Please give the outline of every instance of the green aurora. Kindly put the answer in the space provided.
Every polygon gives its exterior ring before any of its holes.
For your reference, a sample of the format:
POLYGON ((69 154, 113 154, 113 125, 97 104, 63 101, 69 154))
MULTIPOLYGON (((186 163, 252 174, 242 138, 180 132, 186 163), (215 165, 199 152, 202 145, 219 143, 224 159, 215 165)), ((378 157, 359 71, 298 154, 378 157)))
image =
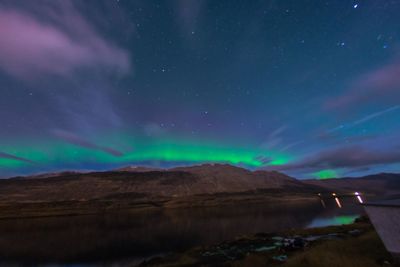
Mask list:
POLYGON ((244 166, 250 168, 257 168, 265 166, 269 166, 280 165, 288 163, 292 158, 287 155, 273 151, 265 150, 257 148, 235 146, 227 143, 213 141, 195 140, 180 138, 161 138, 157 139, 144 137, 136 138, 125 136, 113 136, 111 135, 97 140, 90 141, 97 144, 106 144, 110 147, 115 148, 122 152, 122 156, 116 156, 98 149, 81 146, 63 141, 58 139, 53 139, 31 142, 22 142, 19 139, 18 145, 3 145, 2 151, 35 162, 30 163, 8 158, 0 158, 0 168, 11 171, 20 168, 25 168, 32 169, 37 168, 41 169, 40 166, 50 166, 72 168, 78 168, 84 164, 90 166, 97 166, 104 169, 115 166, 121 166, 129 164, 150 164, 160 166, 177 163, 182 164, 194 164, 210 162, 221 163, 226 163, 244 166))
POLYGON ((327 170, 323 170, 316 172, 315 171, 312 175, 316 178, 322 180, 334 178, 336 178, 338 177, 338 173, 334 170, 330 169, 325 169, 327 170))

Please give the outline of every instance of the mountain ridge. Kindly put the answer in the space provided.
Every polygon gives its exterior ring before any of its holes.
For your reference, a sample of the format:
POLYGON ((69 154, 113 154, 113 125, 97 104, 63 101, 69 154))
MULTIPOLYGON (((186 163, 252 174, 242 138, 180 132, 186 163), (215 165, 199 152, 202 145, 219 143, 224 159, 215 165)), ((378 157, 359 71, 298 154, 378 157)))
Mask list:
POLYGON ((400 194, 400 173, 379 173, 358 177, 350 177, 336 178, 321 180, 312 179, 302 180, 305 184, 320 186, 329 190, 358 191, 363 191, 372 193, 378 195, 384 196, 389 195, 400 194))
POLYGON ((149 197, 185 197, 197 195, 209 195, 221 193, 232 193, 255 192, 262 190, 275 190, 293 192, 315 191, 317 186, 304 184, 294 178, 275 171, 251 171, 246 169, 225 164, 206 164, 186 167, 178 167, 165 170, 154 170, 133 168, 103 172, 92 172, 82 173, 70 172, 47 176, 42 175, 31 177, 20 177, 0 180, 0 201, 71 201, 107 198, 121 194, 134 193, 149 197))
POLYGON ((65 172, 39 175, 31 177, 19 177, 0 180, 0 218, 5 218, 27 216, 51 216, 108 212, 124 209, 137 210, 155 208, 202 207, 224 205, 239 203, 272 203, 286 201, 293 203, 300 203, 304 201, 318 201, 317 193, 348 192, 356 189, 364 193, 381 194, 390 187, 389 194, 400 194, 399 174, 386 174, 383 181, 379 180, 378 175, 369 179, 359 179, 353 178, 342 181, 325 181, 311 180, 301 181, 280 172, 260 170, 253 171, 226 164, 204 164, 185 167, 178 167, 164 170, 132 167, 102 172, 65 172))

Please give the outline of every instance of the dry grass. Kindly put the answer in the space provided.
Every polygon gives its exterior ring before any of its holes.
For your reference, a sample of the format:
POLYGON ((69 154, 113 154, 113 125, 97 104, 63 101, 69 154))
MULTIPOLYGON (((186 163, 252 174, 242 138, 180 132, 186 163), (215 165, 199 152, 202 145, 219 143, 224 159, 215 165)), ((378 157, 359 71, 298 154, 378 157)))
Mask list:
POLYGON ((383 266, 383 261, 391 258, 378 236, 376 232, 372 231, 365 234, 359 237, 342 240, 327 241, 317 244, 306 252, 293 255, 284 266, 285 267, 335 267, 374 267, 383 266))
POLYGON ((395 266, 387 263, 392 260, 390 255, 386 250, 382 242, 377 234, 370 224, 366 223, 356 223, 356 224, 309 229, 297 230, 291 230, 289 234, 315 235, 333 233, 346 233, 350 230, 355 229, 359 229, 364 233, 357 237, 353 237, 347 234, 344 239, 317 241, 305 250, 290 252, 288 254, 289 260, 283 264, 278 262, 274 262, 272 258, 274 255, 285 254, 285 252, 274 251, 258 253, 250 253, 241 259, 230 261, 203 262, 196 256, 199 252, 195 250, 190 250, 185 253, 176 255, 168 260, 160 259, 147 266, 168 267, 205 266, 236 267, 260 267, 271 266, 294 267, 366 267, 395 266))
POLYGON ((273 254, 278 256, 279 252, 267 253, 254 253, 248 255, 243 259, 228 263, 223 266, 244 267, 260 267, 271 266, 294 267, 366 267, 395 266, 383 262, 391 260, 391 256, 386 250, 382 242, 377 234, 370 224, 364 223, 357 224, 319 228, 287 231, 289 234, 312 235, 322 235, 335 232, 340 233, 345 233, 353 229, 359 229, 365 232, 358 237, 348 237, 344 239, 325 241, 317 241, 304 251, 296 251, 288 254, 289 260, 283 264, 276 263, 271 260, 273 254))

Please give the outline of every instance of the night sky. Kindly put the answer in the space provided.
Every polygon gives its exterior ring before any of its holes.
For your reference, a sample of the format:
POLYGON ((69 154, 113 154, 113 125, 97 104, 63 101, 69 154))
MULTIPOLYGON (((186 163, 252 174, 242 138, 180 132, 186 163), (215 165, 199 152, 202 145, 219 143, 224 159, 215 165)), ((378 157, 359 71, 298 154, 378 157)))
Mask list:
POLYGON ((278 170, 299 178, 323 178, 361 175, 380 172, 400 172, 400 1, 386 0, 335 1, 180 0, 160 1, 144 0, 32 1, 0 0, 0 177, 66 170, 106 170, 128 165, 163 167, 189 165, 210 162, 227 163, 252 169, 278 170))

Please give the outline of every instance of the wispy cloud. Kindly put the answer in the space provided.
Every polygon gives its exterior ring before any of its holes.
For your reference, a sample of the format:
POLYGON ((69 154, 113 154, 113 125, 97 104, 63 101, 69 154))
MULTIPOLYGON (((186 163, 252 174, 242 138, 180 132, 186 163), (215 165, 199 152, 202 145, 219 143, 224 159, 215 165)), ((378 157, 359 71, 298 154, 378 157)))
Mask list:
POLYGON ((278 170, 292 171, 293 170, 317 170, 329 168, 342 168, 367 167, 372 165, 400 163, 400 146, 389 150, 381 150, 363 147, 364 146, 353 146, 346 146, 332 149, 324 150, 309 157, 307 157, 299 161, 289 164, 278 166, 274 166, 273 169, 278 170))
POLYGON ((29 80, 40 79, 41 75, 69 75, 82 68, 107 68, 122 72, 128 72, 130 68, 129 53, 101 37, 82 15, 76 9, 71 1, 58 1, 46 2, 45 16, 46 20, 39 20, 34 14, 22 9, 0 6, 0 69, 12 76, 20 79, 29 80))
POLYGON ((57 129, 52 131, 54 135, 63 140, 67 142, 78 146, 95 150, 102 151, 111 155, 119 157, 124 155, 122 152, 112 148, 104 146, 98 145, 83 138, 82 138, 75 134, 67 131, 57 129))
POLYGON ((279 150, 283 152, 288 150, 292 148, 305 142, 304 140, 300 140, 292 143, 290 143, 282 148, 283 149, 279 150))
POLYGON ((10 159, 26 163, 32 164, 36 164, 35 162, 26 158, 21 157, 13 155, 8 153, 2 152, 0 152, 0 158, 6 159, 10 159))
POLYGON ((196 27, 198 23, 199 17, 203 8, 205 4, 205 0, 176 0, 175 8, 176 8, 178 16, 177 17, 177 21, 182 31, 182 35, 191 35, 196 32, 196 27))
POLYGON ((367 122, 373 119, 377 118, 386 114, 400 109, 400 105, 397 105, 392 107, 373 113, 367 115, 362 118, 355 121, 347 124, 343 124, 331 129, 326 132, 328 133, 332 133, 340 130, 352 128, 359 125, 367 122))
POLYGON ((277 146, 281 143, 283 139, 281 136, 282 133, 288 129, 288 126, 284 125, 274 130, 267 136, 266 140, 262 143, 261 147, 264 148, 269 149, 273 148, 277 146))
POLYGON ((358 77, 350 86, 345 93, 337 97, 331 99, 326 103, 326 107, 330 109, 345 110, 351 108, 351 107, 378 101, 386 103, 392 103, 400 98, 400 60, 397 59, 392 62, 358 77))
POLYGON ((354 122, 353 125, 358 125, 364 123, 373 119, 381 116, 387 113, 392 112, 399 109, 400 107, 400 105, 395 105, 397 106, 394 106, 384 110, 370 114, 361 119, 354 122))
POLYGON ((261 155, 260 156, 256 156, 254 159, 260 162, 264 165, 266 165, 274 160, 273 159, 272 157, 269 157, 261 155))

